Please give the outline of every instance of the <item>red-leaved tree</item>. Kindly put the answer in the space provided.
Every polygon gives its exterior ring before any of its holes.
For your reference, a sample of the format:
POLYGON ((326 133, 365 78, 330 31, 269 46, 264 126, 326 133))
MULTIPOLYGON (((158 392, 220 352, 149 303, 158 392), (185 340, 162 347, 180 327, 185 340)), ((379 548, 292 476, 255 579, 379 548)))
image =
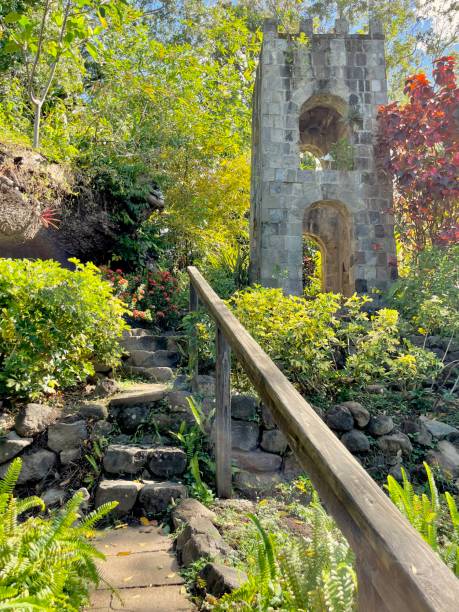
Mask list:
POLYGON ((459 89, 456 83, 454 57, 448 56, 435 60, 433 73, 434 83, 430 81, 423 72, 413 75, 406 80, 404 92, 410 99, 406 104, 393 103, 380 107, 378 116, 380 125, 379 142, 382 164, 393 178, 395 189, 394 211, 399 228, 401 240, 411 249, 420 250, 429 245, 459 243, 459 89))

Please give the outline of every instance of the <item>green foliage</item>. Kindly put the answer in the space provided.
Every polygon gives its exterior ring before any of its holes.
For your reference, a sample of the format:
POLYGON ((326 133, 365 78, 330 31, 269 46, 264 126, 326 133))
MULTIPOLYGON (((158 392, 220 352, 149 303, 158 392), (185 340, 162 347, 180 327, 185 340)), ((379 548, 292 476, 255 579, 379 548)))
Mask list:
POLYGON ((413 486, 408 479, 405 471, 402 467, 403 484, 398 483, 392 476, 388 476, 386 488, 392 501, 423 538, 453 571, 459 577, 459 513, 454 499, 450 493, 446 492, 441 501, 433 474, 428 464, 423 462, 428 481, 428 493, 416 494, 413 486))
POLYGON ((79 510, 84 497, 77 492, 60 512, 47 519, 37 516, 30 516, 24 520, 18 520, 21 515, 36 508, 44 511, 45 505, 39 497, 31 497, 21 500, 13 497, 13 490, 21 469, 21 459, 17 458, 10 465, 4 478, 0 483, 0 581, 0 608, 11 610, 36 610, 78 612, 88 601, 88 587, 90 583, 97 585, 101 580, 94 560, 106 558, 88 540, 94 525, 116 507, 117 501, 105 504, 84 518, 80 517, 79 510))
POLYGON ((423 334, 437 334, 448 337, 459 337, 459 245, 454 245, 447 248, 432 248, 426 249, 420 253, 413 259, 406 275, 398 280, 392 287, 388 296, 391 302, 400 312, 405 319, 410 322, 415 330, 421 328, 423 334))
POLYGON ((430 353, 400 341, 397 311, 382 309, 372 318, 362 309, 369 298, 355 296, 346 299, 337 294, 319 294, 312 300, 291 296, 285 296, 280 289, 269 289, 255 286, 234 295, 230 302, 235 315, 286 374, 305 394, 335 395, 342 386, 363 386, 371 382, 382 382, 395 380, 407 388, 415 387, 438 368, 438 360, 430 353))
POLYGON ((94 372, 93 362, 97 361, 116 366, 121 355, 118 340, 126 326, 123 316, 126 310, 120 301, 113 296, 111 286, 102 279, 98 270, 93 264, 82 264, 76 260, 70 260, 77 266, 73 272, 50 260, 42 261, 0 259, 0 393, 4 396, 18 395, 35 397, 44 392, 51 392, 57 387, 72 386, 94 372))
POLYGON ((332 159, 331 165, 332 169, 339 170, 353 170, 354 168, 353 148, 347 138, 341 138, 330 147, 330 155, 332 159))
POLYGON ((208 453, 208 443, 207 441, 213 417, 213 410, 207 416, 197 401, 193 397, 187 398, 190 410, 195 422, 192 426, 188 426, 185 421, 182 422, 178 432, 170 432, 170 434, 180 442, 187 455, 188 463, 187 471, 185 475, 185 479, 188 484, 191 496, 194 497, 206 505, 211 504, 214 498, 212 490, 206 485, 201 476, 201 465, 202 465, 207 479, 214 479, 215 471, 215 466, 208 453))
POLYGON ((255 555, 249 561, 248 580, 238 589, 222 598, 214 610, 242 610, 240 611, 278 609, 288 612, 300 611, 309 612, 346 612, 355 609, 356 577, 353 567, 353 557, 349 546, 321 505, 315 492, 313 498, 309 506, 303 508, 303 516, 311 526, 311 536, 307 538, 268 533, 255 515, 249 515, 258 530, 259 541, 255 555))
POLYGON ((249 281, 249 253, 248 244, 245 242, 234 245, 230 244, 222 244, 218 250, 209 252, 200 268, 202 272, 206 277, 211 286, 222 299, 228 299, 236 290, 240 290, 246 287, 249 281))

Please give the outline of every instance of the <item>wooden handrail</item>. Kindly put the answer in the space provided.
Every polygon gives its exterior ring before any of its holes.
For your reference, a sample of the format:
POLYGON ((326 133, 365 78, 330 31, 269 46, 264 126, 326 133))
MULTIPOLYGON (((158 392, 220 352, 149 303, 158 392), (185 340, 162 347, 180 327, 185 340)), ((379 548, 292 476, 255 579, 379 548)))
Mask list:
MULTIPOLYGON (((317 490, 327 510, 334 518, 355 553, 359 585, 358 604, 360 612, 452 612, 459 609, 459 581, 403 516, 379 487, 303 398, 217 295, 195 267, 188 267, 193 307, 197 308, 198 299, 206 308, 216 323, 220 346, 223 338, 228 343, 262 400, 270 409, 277 424, 286 437, 291 448, 317 490)), ((228 392, 217 389, 217 429, 219 419, 228 419, 228 392)), ((222 379, 222 370, 217 353, 217 387, 222 379)), ((227 438, 224 456, 231 470, 227 438)), ((217 430, 217 459, 222 459, 218 446, 220 437, 217 430)), ((223 347, 226 358, 229 352, 223 347)), ((221 466, 225 479, 227 474, 221 466)))

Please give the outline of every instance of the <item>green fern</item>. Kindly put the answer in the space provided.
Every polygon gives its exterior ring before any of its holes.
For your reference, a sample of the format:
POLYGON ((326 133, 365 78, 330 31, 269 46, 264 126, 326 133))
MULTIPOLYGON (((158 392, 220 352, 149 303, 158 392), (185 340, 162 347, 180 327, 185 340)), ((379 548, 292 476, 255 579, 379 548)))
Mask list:
POLYGON ((392 476, 388 476, 386 488, 392 501, 424 539, 441 557, 446 564, 459 576, 459 513, 454 498, 448 493, 444 493, 444 503, 441 501, 432 471, 428 464, 424 462, 424 467, 426 471, 429 491, 420 495, 416 494, 413 486, 410 482, 404 469, 402 467, 402 484, 398 483, 392 476))
POLYGON ((116 506, 117 502, 106 504, 82 519, 78 513, 84 497, 79 493, 75 494, 60 512, 47 519, 37 516, 31 516, 25 520, 17 520, 21 515, 33 509, 43 510, 45 506, 40 498, 32 497, 22 500, 16 499, 12 494, 22 466, 21 459, 17 458, 10 465, 5 477, 0 483, 0 610, 36 610, 56 612, 61 611, 77 612, 88 601, 88 587, 90 583, 97 585, 100 580, 95 560, 105 558, 88 539, 94 525, 116 506))
POLYGON ((248 515, 256 526, 260 541, 257 558, 251 564, 247 582, 232 593, 224 596, 217 604, 215 610, 236 610, 241 611, 278 609, 287 612, 350 612, 355 609, 355 599, 357 583, 352 553, 348 545, 320 504, 315 493, 311 505, 304 509, 305 518, 311 526, 312 533, 310 538, 294 538, 285 534, 276 539, 273 535, 266 532, 256 516, 248 515))

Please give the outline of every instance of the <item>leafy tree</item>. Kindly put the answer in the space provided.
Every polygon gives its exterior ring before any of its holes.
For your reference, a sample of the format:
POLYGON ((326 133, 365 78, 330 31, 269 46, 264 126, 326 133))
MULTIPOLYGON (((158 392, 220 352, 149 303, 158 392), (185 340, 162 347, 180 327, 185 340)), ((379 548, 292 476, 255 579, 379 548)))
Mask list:
POLYGON ((94 58, 98 53, 97 38, 108 25, 107 16, 119 20, 122 16, 123 0, 44 0, 26 11, 8 13, 5 18, 6 24, 15 24, 5 49, 11 52, 21 54, 25 65, 28 97, 34 108, 34 122, 33 145, 36 149, 39 145, 42 109, 55 78, 58 65, 64 57, 69 58, 75 63, 80 71, 84 71, 83 57, 81 52, 83 47, 94 58))
POLYGON ((420 250, 427 246, 458 242, 459 236, 459 187, 457 183, 457 169, 459 161, 459 139, 457 125, 457 107, 459 95, 455 74, 455 60, 451 55, 434 61, 433 85, 422 71, 406 79, 404 92, 410 99, 405 105, 395 102, 380 109, 380 143, 383 165, 393 178, 396 187, 395 211, 400 231, 400 237, 411 249, 420 250))

